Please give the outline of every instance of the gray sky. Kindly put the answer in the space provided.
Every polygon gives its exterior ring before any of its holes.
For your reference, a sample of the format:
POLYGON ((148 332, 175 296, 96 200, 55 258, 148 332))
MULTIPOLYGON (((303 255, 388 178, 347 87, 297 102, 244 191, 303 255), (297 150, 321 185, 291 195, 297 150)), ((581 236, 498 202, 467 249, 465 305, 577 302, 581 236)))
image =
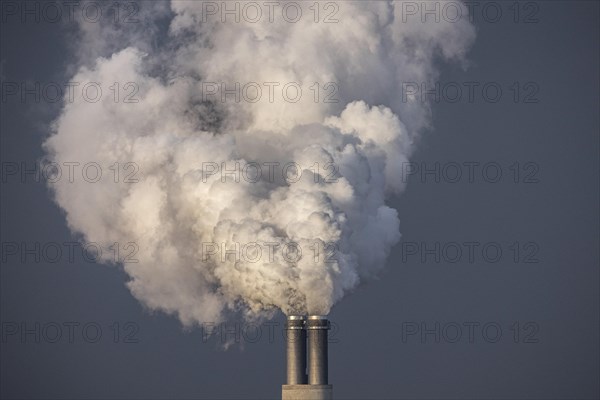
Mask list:
MULTIPOLYGON (((407 190, 389 203, 399 212, 402 242, 394 247, 381 278, 362 285, 333 308, 330 317, 335 326, 330 347, 330 377, 336 399, 391 398, 599 398, 599 195, 598 3, 591 1, 527 2, 515 23, 509 1, 494 3, 504 11, 499 23, 491 23, 475 12, 476 41, 467 58, 472 62, 466 71, 447 65, 441 67, 440 85, 448 90, 433 107, 433 128, 424 135, 412 160, 419 170, 409 176, 407 190), (455 85, 464 89, 458 102, 450 101, 455 85), (496 86, 503 90, 497 103, 488 98, 496 86), (472 102, 468 99, 467 82, 476 82, 472 102), (439 167, 438 182, 435 173, 420 174, 439 167)), ((255 328, 230 320, 221 333, 230 341, 239 328, 241 343, 223 351, 220 335, 204 341, 202 330, 185 331, 175 317, 146 312, 125 286, 127 275, 119 268, 87 262, 78 251, 71 262, 64 254, 58 263, 7 254, 9 243, 28 246, 73 242, 61 211, 52 202, 45 183, 3 176, 1 195, 1 322, 0 393, 3 398, 278 398, 284 378, 284 345, 281 337, 282 315, 260 328, 261 336, 254 340, 255 328), (57 324, 63 334, 53 343, 57 324), (103 332, 95 339, 98 326, 103 332)), ((2 82, 61 82, 71 60, 66 32, 56 24, 23 23, 11 18, 1 23, 2 82)), ((43 155, 41 143, 48 134, 47 124, 59 113, 58 105, 9 99, 1 103, 1 157, 4 173, 11 162, 32 164, 43 155)))

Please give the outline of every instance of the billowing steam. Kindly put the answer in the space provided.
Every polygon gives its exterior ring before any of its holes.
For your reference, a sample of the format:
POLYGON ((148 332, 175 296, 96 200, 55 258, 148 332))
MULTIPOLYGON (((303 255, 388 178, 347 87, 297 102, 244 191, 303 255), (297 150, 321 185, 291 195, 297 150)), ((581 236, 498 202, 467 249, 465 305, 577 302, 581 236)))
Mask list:
MULTIPOLYGON (((60 180, 52 185, 57 204, 65 211, 69 227, 86 241, 100 243, 106 249, 117 244, 132 294, 150 309, 176 314, 185 325, 222 320, 228 311, 241 312, 252 319, 276 312, 324 314, 363 279, 378 273, 400 236, 397 212, 385 205, 385 197, 403 191, 402 164, 408 160, 420 131, 428 125, 429 107, 418 99, 403 99, 403 82, 430 82, 436 78, 435 61, 462 61, 475 33, 466 18, 453 22, 403 15, 407 8, 392 1, 322 2, 316 19, 313 2, 301 3, 302 17, 294 22, 296 11, 282 2, 271 11, 259 1, 262 17, 256 21, 256 10, 247 9, 237 23, 231 14, 222 22, 222 2, 174 1, 170 3, 140 2, 139 23, 134 26, 82 23, 77 73, 69 81, 101 84, 102 96, 95 103, 95 89, 66 103, 45 146, 49 159, 61 165, 71 162, 99 164, 103 179, 89 179, 60 180)), ((103 251, 105 262, 113 261, 114 251, 103 251)), ((225 2, 235 11, 234 2, 225 2)))

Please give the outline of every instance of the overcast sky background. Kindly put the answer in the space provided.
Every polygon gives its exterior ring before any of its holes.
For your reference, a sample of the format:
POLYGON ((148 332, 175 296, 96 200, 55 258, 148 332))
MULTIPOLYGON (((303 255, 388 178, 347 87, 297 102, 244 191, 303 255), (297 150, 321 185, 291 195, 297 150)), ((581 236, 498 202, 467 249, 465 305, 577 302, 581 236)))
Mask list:
MULTIPOLYGON (((469 56, 472 64, 465 72, 456 66, 443 66, 440 82, 497 82, 504 92, 497 104, 485 100, 477 89, 472 103, 465 96, 454 104, 443 98, 433 108, 433 130, 426 134, 413 159, 419 165, 478 162, 473 183, 465 176, 457 183, 411 175, 406 193, 389 203, 400 212, 402 243, 395 247, 381 278, 362 286, 336 306, 329 316, 336 326, 330 348, 330 377, 336 399, 391 398, 598 398, 599 392, 599 79, 599 3, 595 1, 545 1, 538 4, 537 23, 514 23, 509 14, 494 25, 476 15, 477 38, 469 56), (413 244, 432 247, 436 244, 473 242, 498 244, 504 255, 496 264, 483 259, 480 246, 471 264, 466 254, 456 264, 405 253, 413 244), (510 88, 515 82, 537 86, 536 103, 514 102, 510 88), (408 330, 422 325, 448 327, 437 344, 434 336, 406 335, 408 330), (486 183, 481 174, 481 164, 498 163, 504 174, 498 183, 486 183), (452 344, 455 323, 462 327, 462 336, 452 344), (494 326, 501 326, 502 336, 493 344, 494 326), (514 260, 513 242, 519 242, 519 261, 514 260), (476 323, 471 344, 466 325, 476 323), (515 184, 514 163, 522 170, 515 184), (492 325, 486 338, 480 327, 492 325)), ((78 253, 74 262, 49 263, 8 257, 1 267, 1 318, 3 333, 13 324, 57 323, 63 327, 63 337, 56 343, 18 335, 2 336, 0 366, 2 398, 186 398, 213 399, 278 398, 285 375, 284 345, 281 335, 283 315, 274 320, 275 339, 271 342, 265 325, 258 343, 243 342, 224 351, 217 337, 204 342, 201 330, 184 331, 177 318, 146 312, 125 287, 126 275, 118 268, 86 262, 78 253), (82 325, 98 323, 103 331, 97 343, 89 343, 81 334, 82 325), (72 344, 63 323, 78 322, 72 344), (112 333, 118 322, 120 335, 116 344, 112 333), (136 343, 125 343, 127 332, 136 343)), ((59 24, 8 22, 1 24, 0 56, 3 82, 66 82, 65 67, 70 61, 66 37, 59 24)), ((60 211, 52 202, 45 184, 8 178, 1 186, 1 243, 73 242, 60 211)), ((1 103, 1 162, 33 163, 43 155, 40 145, 49 132, 47 125, 59 112, 57 105, 21 103, 13 98, 1 103)), ((510 3, 501 3, 506 13, 510 3)))

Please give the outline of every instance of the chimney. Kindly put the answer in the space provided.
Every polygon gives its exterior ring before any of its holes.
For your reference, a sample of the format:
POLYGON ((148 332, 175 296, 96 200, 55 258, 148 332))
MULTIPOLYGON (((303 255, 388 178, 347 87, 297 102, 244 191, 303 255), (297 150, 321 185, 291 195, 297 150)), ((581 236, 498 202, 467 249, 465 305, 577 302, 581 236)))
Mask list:
POLYGON ((306 317, 302 316, 289 316, 287 321, 286 328, 287 358, 287 385, 299 385, 307 383, 306 368, 306 332, 305 325, 306 317))
POLYGON ((311 315, 307 318, 303 316, 288 316, 286 327, 287 364, 287 384, 282 386, 282 400, 332 400, 332 385, 328 385, 328 332, 330 324, 326 316, 311 315), (307 373, 307 357, 308 359, 308 376, 307 373), (308 355, 307 352, 307 340, 308 342, 308 355))
POLYGON ((309 371, 309 378, 308 383, 311 385, 328 385, 328 330, 330 329, 329 322, 325 316, 309 316, 306 325, 308 340, 308 345, 309 351, 308 355, 309 371))

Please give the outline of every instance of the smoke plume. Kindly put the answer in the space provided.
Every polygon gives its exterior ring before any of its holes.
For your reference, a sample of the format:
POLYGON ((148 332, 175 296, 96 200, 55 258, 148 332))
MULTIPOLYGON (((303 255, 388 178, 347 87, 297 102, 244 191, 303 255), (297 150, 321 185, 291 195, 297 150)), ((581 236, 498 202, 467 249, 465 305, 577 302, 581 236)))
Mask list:
MULTIPOLYGON (((228 312, 240 312, 250 319, 268 316, 274 312, 324 314, 350 290, 382 269, 392 246, 400 240, 398 214, 384 202, 403 190, 402 165, 408 161, 421 131, 429 126, 429 105, 416 98, 403 98, 403 82, 433 82, 437 76, 436 62, 462 62, 475 33, 466 18, 452 22, 412 16, 407 19, 403 3, 383 1, 323 2, 317 19, 311 2, 300 3, 303 17, 292 23, 297 11, 280 2, 270 17, 261 1, 262 18, 255 20, 256 12, 250 9, 237 20, 233 14, 222 20, 222 2, 141 2, 136 24, 80 23, 76 73, 68 80, 81 83, 94 82, 102 85, 102 97, 94 103, 77 92, 73 101, 66 102, 44 146, 50 160, 61 165, 71 162, 99 164, 103 179, 63 179, 50 185, 57 203, 64 211, 69 228, 87 242, 101 243, 105 250, 117 243, 131 293, 148 308, 174 314, 186 325, 223 320, 228 312)), ((114 262, 114 250, 101 253, 105 263, 114 262)), ((229 8, 243 10, 245 3, 226 2, 229 8)))

